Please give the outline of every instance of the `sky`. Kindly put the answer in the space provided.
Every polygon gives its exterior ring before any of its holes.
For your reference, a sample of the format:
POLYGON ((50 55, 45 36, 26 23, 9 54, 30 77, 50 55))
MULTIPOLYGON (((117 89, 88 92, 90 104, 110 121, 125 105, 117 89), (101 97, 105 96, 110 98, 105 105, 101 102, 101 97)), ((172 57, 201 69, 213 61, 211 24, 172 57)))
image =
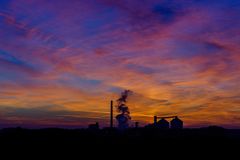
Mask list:
POLYGON ((185 127, 199 127, 215 125, 231 128, 240 128, 240 0, 234 0, 50 0, 0 0, 0 128, 20 126, 36 128, 41 127, 85 127, 91 123, 99 122, 101 127, 109 126, 109 101, 118 99, 121 92, 126 89, 133 91, 128 100, 128 105, 131 113, 132 123, 139 121, 141 126, 153 122, 153 115, 164 116, 178 115, 184 122, 185 127))

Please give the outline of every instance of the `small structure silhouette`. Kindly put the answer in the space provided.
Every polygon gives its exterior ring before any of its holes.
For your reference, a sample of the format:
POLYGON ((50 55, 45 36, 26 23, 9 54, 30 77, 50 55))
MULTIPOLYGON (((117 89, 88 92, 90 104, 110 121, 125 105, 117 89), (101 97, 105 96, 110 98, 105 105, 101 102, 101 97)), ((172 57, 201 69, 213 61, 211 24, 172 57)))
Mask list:
POLYGON ((172 118, 173 118, 170 123, 171 125, 170 129, 171 128, 172 129, 182 129, 183 127, 183 121, 178 118, 177 116, 173 116, 163 117, 154 116, 154 121, 153 126, 156 128, 165 129, 169 129, 169 127, 170 126, 168 121, 165 119, 172 118), (160 119, 159 121, 157 120, 160 119))
POLYGON ((164 118, 160 119, 157 123, 157 127, 161 129, 169 129, 169 122, 165 119, 164 118))
POLYGON ((135 122, 135 128, 139 128, 139 122, 135 122))
POLYGON ((183 121, 181 120, 176 116, 175 118, 171 120, 170 125, 171 123, 171 129, 182 129, 183 127, 183 121))
POLYGON ((99 123, 97 122, 94 124, 89 124, 88 129, 93 130, 98 130, 99 128, 99 123))

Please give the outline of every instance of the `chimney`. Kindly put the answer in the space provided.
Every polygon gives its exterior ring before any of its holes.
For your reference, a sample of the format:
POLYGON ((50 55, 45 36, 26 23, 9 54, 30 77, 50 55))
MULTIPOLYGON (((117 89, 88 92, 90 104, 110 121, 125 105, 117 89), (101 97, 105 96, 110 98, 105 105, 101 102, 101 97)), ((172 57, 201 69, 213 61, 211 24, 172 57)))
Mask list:
POLYGON ((113 101, 111 99, 110 106, 110 128, 113 128, 113 101))

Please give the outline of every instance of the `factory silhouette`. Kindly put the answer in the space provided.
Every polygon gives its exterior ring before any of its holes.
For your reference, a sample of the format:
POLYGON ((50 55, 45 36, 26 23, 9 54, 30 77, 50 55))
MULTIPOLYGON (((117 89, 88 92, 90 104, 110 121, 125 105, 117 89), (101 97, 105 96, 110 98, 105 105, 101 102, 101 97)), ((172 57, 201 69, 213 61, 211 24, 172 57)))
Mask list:
POLYGON ((107 156, 111 153, 122 154, 125 158, 128 153, 134 153, 134 157, 149 150, 149 155, 154 155, 161 156, 166 153, 169 152, 168 156, 174 153, 188 154, 186 151, 201 151, 201 154, 205 149, 212 150, 212 148, 225 150, 228 148, 239 148, 240 142, 240 129, 226 129, 216 126, 211 126, 203 128, 183 128, 183 122, 177 115, 171 116, 165 116, 153 115, 153 121, 149 124, 143 127, 139 127, 139 122, 131 122, 135 123, 135 127, 130 127, 130 119, 131 121, 130 111, 126 103, 128 95, 130 95, 132 91, 127 90, 121 93, 120 98, 116 100, 116 104, 114 105, 113 101, 110 101, 109 126, 101 129, 99 123, 91 124, 86 128, 71 129, 61 128, 29 129, 25 129, 20 127, 14 128, 6 128, 0 130, 0 140, 1 144, 4 148, 12 151, 15 150, 23 149, 24 153, 29 150, 39 148, 40 151, 49 150, 52 152, 53 149, 57 150, 56 154, 65 153, 67 149, 71 153, 75 152, 80 159, 83 153, 91 152, 86 156, 93 155, 99 156, 106 152, 107 156), (116 109, 118 115, 114 115, 114 108, 116 109), (114 117, 117 121, 117 124, 114 124, 114 117), (133 152, 134 149, 138 152, 133 152))
MULTIPOLYGON (((128 106, 126 105, 128 96, 133 92, 129 90, 126 90, 122 92, 120 98, 116 100, 117 104, 116 107, 119 114, 115 117, 117 119, 118 123, 118 129, 122 130, 130 128, 129 127, 129 122, 131 119, 130 112, 128 106)), ((153 119, 153 123, 149 124, 144 127, 148 128, 165 129, 183 129, 183 121, 177 116, 154 116, 153 119), (168 119, 172 119, 170 122, 166 120, 168 119)), ((110 120, 109 124, 110 124, 109 128, 113 128, 114 127, 113 122, 114 114, 113 116, 114 109, 114 105, 112 99, 110 102, 110 120)), ((90 124, 88 128, 91 129, 99 129, 99 124, 97 121, 96 124, 90 124)), ((139 126, 139 122, 135 122, 135 128, 138 128, 139 126)))

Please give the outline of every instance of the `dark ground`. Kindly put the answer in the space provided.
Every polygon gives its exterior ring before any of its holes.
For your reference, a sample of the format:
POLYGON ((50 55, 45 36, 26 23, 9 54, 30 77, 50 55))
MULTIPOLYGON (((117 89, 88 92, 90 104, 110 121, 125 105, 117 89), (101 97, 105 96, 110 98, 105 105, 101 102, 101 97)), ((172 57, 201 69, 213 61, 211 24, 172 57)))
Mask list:
POLYGON ((18 128, 0 129, 0 143, 2 152, 9 151, 13 153, 17 151, 27 155, 33 153, 40 156, 46 153, 54 153, 58 155, 65 153, 72 155, 74 154, 80 156, 85 154, 90 156, 107 155, 113 154, 117 155, 134 154, 138 155, 145 154, 149 154, 153 156, 161 156, 166 155, 170 156, 190 155, 194 153, 196 157, 207 154, 220 155, 224 153, 236 154, 240 153, 240 130, 229 130, 217 127, 208 127, 210 128, 194 129, 172 130, 163 130, 147 128, 130 129, 125 131, 119 131, 115 129, 105 129, 97 130, 77 129, 73 130, 67 129, 59 129, 55 128, 34 130, 18 128))

